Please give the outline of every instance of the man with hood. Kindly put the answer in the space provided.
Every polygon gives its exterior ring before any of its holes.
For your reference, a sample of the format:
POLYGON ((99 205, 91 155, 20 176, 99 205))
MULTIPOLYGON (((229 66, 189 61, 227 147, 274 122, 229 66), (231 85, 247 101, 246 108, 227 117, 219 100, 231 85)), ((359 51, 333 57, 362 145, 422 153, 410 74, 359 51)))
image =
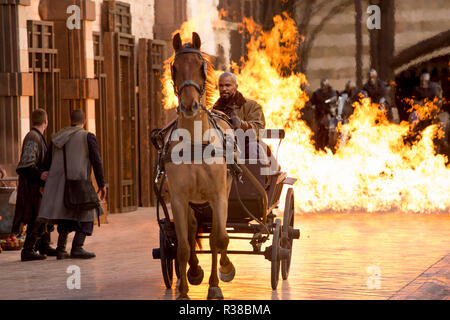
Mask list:
POLYGON ((77 210, 67 209, 64 205, 65 175, 64 166, 64 155, 63 148, 65 147, 66 156, 67 174, 68 179, 90 179, 92 168, 98 186, 101 200, 105 199, 106 193, 102 162, 100 156, 97 141, 95 135, 83 129, 86 123, 86 118, 83 110, 72 110, 71 115, 71 126, 63 129, 52 137, 49 155, 45 161, 49 171, 38 218, 44 221, 51 221, 58 224, 57 259, 75 258, 86 259, 95 257, 94 253, 85 251, 83 247, 86 237, 92 235, 96 209, 86 210, 77 210), (66 250, 66 246, 68 234, 75 230, 70 257, 66 250))
POLYGON ((32 112, 31 119, 32 128, 23 140, 21 157, 18 165, 16 171, 19 177, 15 214, 12 231, 15 233, 20 233, 23 225, 27 225, 24 247, 21 253, 21 261, 41 260, 46 259, 46 255, 51 256, 57 255, 55 249, 50 247, 50 232, 53 231, 53 225, 40 224, 37 220, 42 197, 40 188, 44 187, 48 172, 42 169, 44 158, 47 152, 47 146, 43 134, 46 129, 48 124, 48 120, 46 111, 42 109, 37 109, 32 112))

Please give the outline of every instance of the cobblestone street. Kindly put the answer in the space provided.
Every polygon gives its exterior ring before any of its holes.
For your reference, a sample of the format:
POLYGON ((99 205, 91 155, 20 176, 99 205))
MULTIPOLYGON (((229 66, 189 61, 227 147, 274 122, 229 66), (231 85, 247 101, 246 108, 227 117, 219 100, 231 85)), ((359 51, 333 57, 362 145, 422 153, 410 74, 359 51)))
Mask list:
MULTIPOLYGON (((406 298, 449 299, 450 267, 449 251, 450 245, 450 215, 416 214, 362 214, 344 214, 296 215, 296 227, 301 229, 301 238, 294 241, 294 250, 289 280, 280 282, 276 291, 270 289, 270 263, 262 256, 232 255, 231 259, 236 267, 236 277, 231 283, 220 283, 225 299, 402 299, 406 298)), ((0 254, 0 299, 176 299, 176 289, 166 290, 162 278, 159 260, 152 260, 152 249, 159 246, 159 234, 153 208, 141 208, 136 212, 108 216, 109 223, 95 229, 93 237, 87 239, 85 248, 96 253, 97 257, 90 260, 69 260, 58 261, 53 256, 39 262, 20 262, 20 251, 5 251, 0 254), (81 273, 81 289, 68 289, 66 283, 69 276, 66 269, 72 265, 80 266, 81 273)), ((190 299, 206 299, 210 269, 210 255, 199 255, 200 263, 205 271, 205 277, 201 286, 190 286, 190 299)), ((251 247, 246 241, 231 240, 231 248, 250 251, 251 247)), ((52 239, 55 244, 57 235, 53 233, 52 239)), ((208 240, 203 240, 204 246, 208 246, 208 240)))

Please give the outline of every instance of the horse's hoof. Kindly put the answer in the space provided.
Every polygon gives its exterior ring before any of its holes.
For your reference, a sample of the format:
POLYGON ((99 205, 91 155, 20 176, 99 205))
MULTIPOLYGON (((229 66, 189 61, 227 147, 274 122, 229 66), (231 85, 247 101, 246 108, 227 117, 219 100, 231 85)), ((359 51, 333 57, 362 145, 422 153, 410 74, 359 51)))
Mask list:
POLYGON ((232 268, 232 270, 231 271, 227 273, 223 273, 222 267, 219 267, 218 272, 219 278, 224 282, 229 282, 233 280, 235 276, 236 271, 234 265, 231 264, 232 268))
POLYGON ((177 300, 190 300, 189 296, 186 294, 180 294, 177 298, 177 300))
POLYGON ((223 300, 224 298, 221 289, 218 287, 209 287, 208 292, 207 300, 223 300))
POLYGON ((200 285, 204 277, 204 273, 203 269, 199 266, 198 267, 198 275, 194 276, 191 273, 191 268, 188 269, 187 276, 188 280, 191 285, 200 285))

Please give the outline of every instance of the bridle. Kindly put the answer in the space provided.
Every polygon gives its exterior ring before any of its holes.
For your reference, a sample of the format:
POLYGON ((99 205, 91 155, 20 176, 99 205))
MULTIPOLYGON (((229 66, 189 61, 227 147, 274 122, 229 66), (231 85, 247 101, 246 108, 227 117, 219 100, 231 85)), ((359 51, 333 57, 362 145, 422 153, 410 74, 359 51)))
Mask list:
MULTIPOLYGON (((189 86, 193 86, 199 93, 201 98, 204 94, 206 90, 207 74, 207 63, 200 50, 192 48, 190 44, 186 44, 183 49, 176 52, 174 60, 180 55, 185 54, 193 53, 198 55, 203 61, 202 66, 203 83, 201 88, 199 84, 192 80, 185 80, 178 88, 175 84, 175 69, 173 63, 171 65, 171 74, 174 87, 175 94, 179 97, 183 89, 189 86)), ((180 99, 179 108, 182 107, 180 99)))

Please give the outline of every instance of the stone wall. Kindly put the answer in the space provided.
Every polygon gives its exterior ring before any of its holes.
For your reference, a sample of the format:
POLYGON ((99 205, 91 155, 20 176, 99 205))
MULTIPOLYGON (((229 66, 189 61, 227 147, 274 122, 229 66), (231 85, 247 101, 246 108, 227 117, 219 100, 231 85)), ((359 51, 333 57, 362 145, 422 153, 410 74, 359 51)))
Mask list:
MULTIPOLYGON (((344 11, 329 19, 318 34, 310 53, 306 75, 312 89, 318 88, 321 77, 328 77, 333 87, 337 89, 342 90, 347 80, 356 80, 355 59, 356 42, 355 37, 354 4, 352 4, 344 11)), ((450 2, 446 0, 438 0, 434 1, 418 0, 401 1, 397 0, 395 4, 395 40, 394 55, 419 42, 446 30, 450 29, 450 2)), ((370 67, 370 43, 368 30, 366 26, 368 1, 362 1, 362 5, 363 67, 363 83, 367 77, 367 72, 370 67)), ((328 10, 326 8, 311 20, 310 29, 318 25, 328 10)))
MULTIPOLYGON (((153 29, 155 20, 154 7, 155 9, 155 0, 121 0, 121 2, 128 3, 132 6, 130 8, 132 16, 132 30, 133 34, 136 38, 136 43, 139 38, 144 38, 153 39, 154 35, 153 29)), ((94 0, 96 4, 96 21, 93 22, 93 31, 100 31, 101 21, 101 7, 103 0, 94 0)))
MULTIPOLYGON (((308 65, 306 75, 312 91, 319 87, 320 79, 324 78, 328 78, 331 84, 335 89, 342 90, 349 79, 356 81, 355 55, 356 49, 354 6, 350 5, 345 11, 332 17, 324 23, 322 30, 317 35, 309 54, 308 65)), ((369 35, 365 24, 367 17, 365 13, 367 6, 363 1, 362 32, 362 39, 363 43, 362 54, 362 72, 365 75, 370 67, 369 42, 369 35)), ((310 30, 317 27, 321 22, 330 8, 326 8, 312 19, 309 26, 310 30)), ((301 34, 303 30, 299 30, 301 34)))

